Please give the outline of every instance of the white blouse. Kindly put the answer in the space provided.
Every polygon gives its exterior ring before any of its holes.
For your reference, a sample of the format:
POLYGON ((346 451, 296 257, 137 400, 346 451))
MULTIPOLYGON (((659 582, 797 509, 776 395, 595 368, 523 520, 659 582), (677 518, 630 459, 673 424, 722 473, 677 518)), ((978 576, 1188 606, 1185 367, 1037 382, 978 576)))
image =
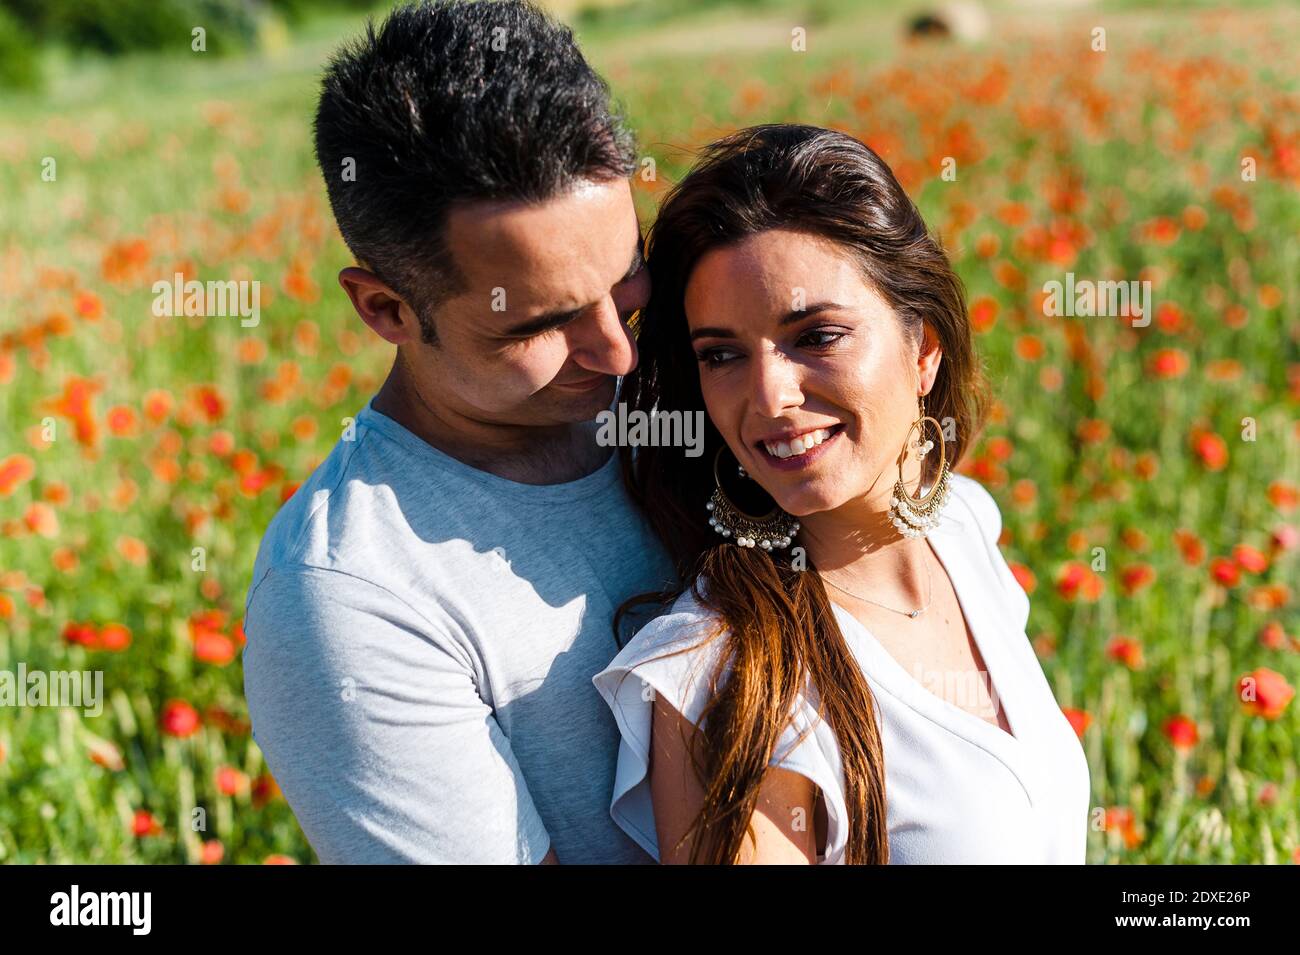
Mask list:
MULTIPOLYGON (((1013 735, 935 694, 897 662, 856 618, 837 604, 832 609, 876 699, 886 771, 887 825, 891 862, 899 864, 1025 864, 1084 863, 1090 798, 1089 768, 1079 739, 1057 703, 1026 634, 1029 602, 997 546, 1002 517, 991 495, 974 479, 953 473, 950 499, 928 539, 948 574, 987 671, 990 695, 1002 706, 1013 735)), ((707 702, 708 680, 726 637, 694 647, 715 625, 716 617, 687 589, 668 612, 644 626, 592 681, 614 714, 621 736, 610 813, 616 824, 658 861, 659 855, 648 773, 654 693, 658 693, 696 726, 707 702)), ((841 761, 833 731, 816 713, 816 690, 809 685, 769 764, 807 775, 822 791, 827 809, 827 844, 818 864, 844 863, 847 816, 841 761), (795 740, 809 724, 814 728, 801 742, 795 740)))

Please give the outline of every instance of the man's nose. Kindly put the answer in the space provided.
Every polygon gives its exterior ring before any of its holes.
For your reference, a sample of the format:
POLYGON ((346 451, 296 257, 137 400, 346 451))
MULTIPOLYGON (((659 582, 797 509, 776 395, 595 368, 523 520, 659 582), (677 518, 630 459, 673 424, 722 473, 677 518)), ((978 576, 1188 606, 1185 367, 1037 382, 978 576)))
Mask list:
POLYGON ((612 297, 607 296, 592 315, 572 325, 572 357, 577 363, 591 371, 620 376, 628 374, 635 368, 638 356, 635 340, 631 330, 624 321, 612 297))

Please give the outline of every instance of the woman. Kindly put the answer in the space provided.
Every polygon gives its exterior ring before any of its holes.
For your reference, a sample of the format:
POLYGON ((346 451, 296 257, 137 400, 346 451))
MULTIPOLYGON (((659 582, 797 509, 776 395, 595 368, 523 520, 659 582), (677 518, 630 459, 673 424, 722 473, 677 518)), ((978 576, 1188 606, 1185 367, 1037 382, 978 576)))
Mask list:
POLYGON ((982 425, 987 389, 974 357, 961 282, 887 166, 869 148, 841 132, 777 124, 742 130, 716 143, 665 200, 647 243, 653 290, 639 326, 640 365, 623 383, 629 410, 708 413, 705 455, 693 458, 665 446, 624 450, 624 478, 676 562, 681 584, 670 611, 642 628, 593 682, 614 712, 622 737, 611 815, 626 832, 661 862, 963 863, 1084 861, 1089 793, 1088 769, 1080 744, 1054 698, 1024 632, 1029 604, 998 550, 1001 516, 987 490, 952 471, 982 425))

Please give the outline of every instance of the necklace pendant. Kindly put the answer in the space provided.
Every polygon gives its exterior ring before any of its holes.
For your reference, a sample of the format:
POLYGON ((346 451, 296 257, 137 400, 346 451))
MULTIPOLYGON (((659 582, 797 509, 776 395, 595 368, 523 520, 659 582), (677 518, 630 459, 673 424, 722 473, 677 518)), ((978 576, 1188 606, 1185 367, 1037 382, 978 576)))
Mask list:
POLYGON ((914 619, 919 616, 921 611, 919 609, 909 612, 908 616, 914 619))

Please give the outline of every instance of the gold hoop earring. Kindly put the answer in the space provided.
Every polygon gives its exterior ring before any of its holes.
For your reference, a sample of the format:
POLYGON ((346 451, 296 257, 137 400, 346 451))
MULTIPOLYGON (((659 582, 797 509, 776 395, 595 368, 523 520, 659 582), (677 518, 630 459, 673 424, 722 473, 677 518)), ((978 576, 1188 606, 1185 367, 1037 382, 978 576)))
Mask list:
MULTIPOLYGON (((891 521, 904 537, 913 538, 922 537, 939 524, 940 513, 947 502, 949 494, 949 470, 942 426, 936 419, 925 414, 924 396, 920 396, 920 414, 909 430, 899 462, 899 479, 895 485, 890 503, 891 521), (925 422, 932 422, 940 440, 940 466, 935 483, 923 498, 913 498, 906 490, 903 479, 903 466, 913 431, 918 433, 917 440, 909 446, 916 449, 921 460, 934 446, 934 442, 925 438, 925 422)), ((924 466, 918 484, 918 491, 924 480, 924 466)))
POLYGON ((799 522, 778 506, 763 516, 749 515, 739 510, 726 495, 721 485, 719 467, 721 456, 727 446, 723 445, 716 454, 713 468, 715 480, 715 489, 710 499, 705 505, 710 514, 708 522, 715 532, 739 546, 752 548, 756 546, 768 551, 789 547, 793 537, 800 528, 799 522))

